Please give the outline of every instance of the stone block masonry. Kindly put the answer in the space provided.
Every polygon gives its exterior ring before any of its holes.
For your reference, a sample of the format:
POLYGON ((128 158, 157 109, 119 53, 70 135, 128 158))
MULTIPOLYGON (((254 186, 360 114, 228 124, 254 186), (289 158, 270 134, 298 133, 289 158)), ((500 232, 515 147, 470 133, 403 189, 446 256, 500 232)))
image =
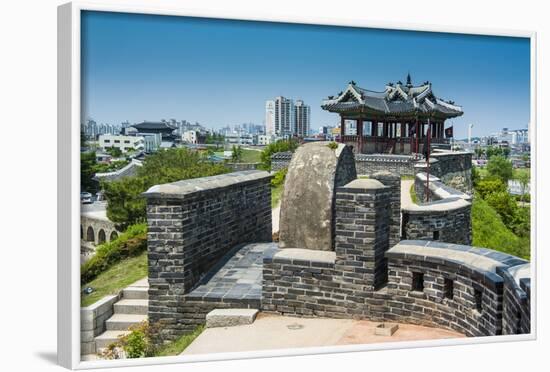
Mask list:
POLYGON ((411 204, 402 209, 402 222, 401 235, 402 239, 415 239, 431 240, 461 244, 470 244, 472 239, 471 234, 471 196, 460 191, 447 186, 436 177, 429 175, 429 187, 427 182, 428 176, 424 173, 418 173, 415 178, 415 191, 422 204, 411 204), (429 190, 430 202, 426 202, 426 190, 429 190))
POLYGON ((168 184, 154 186, 144 193, 147 200, 149 289, 149 322, 163 322, 165 336, 172 339, 186 332, 188 328, 183 324, 185 303, 184 295, 190 291, 207 272, 228 252, 238 244, 250 242, 271 242, 271 201, 270 176, 268 172, 258 171, 243 171, 216 176, 180 181, 168 184))
POLYGON ((504 290, 503 313, 503 334, 524 334, 529 333, 531 328, 530 321, 530 263, 507 268, 498 268, 497 273, 503 277, 505 283, 504 290))
POLYGON ((389 246, 391 247, 398 243, 401 239, 401 178, 398 174, 387 171, 381 171, 372 174, 370 178, 376 179, 386 186, 390 187, 390 229, 389 246))
MULTIPOLYGON (((391 212, 391 188, 374 179, 359 179, 336 189, 336 244, 334 252, 294 248, 284 249, 264 259, 262 291, 262 311, 294 316, 368 319, 376 321, 401 322, 443 328, 460 332, 468 336, 486 336, 513 333, 530 333, 529 315, 530 306, 529 299, 530 285, 528 272, 514 276, 523 293, 511 290, 511 283, 501 272, 525 265, 526 261, 513 256, 483 248, 425 240, 407 240, 389 248, 391 212)), ((461 198, 452 202, 469 203, 461 198)))

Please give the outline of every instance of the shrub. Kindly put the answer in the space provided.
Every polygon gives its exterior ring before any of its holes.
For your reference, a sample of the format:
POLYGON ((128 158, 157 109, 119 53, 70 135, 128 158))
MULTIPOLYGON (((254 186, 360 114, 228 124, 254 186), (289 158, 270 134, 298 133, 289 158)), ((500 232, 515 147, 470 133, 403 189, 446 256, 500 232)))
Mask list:
POLYGON ((472 245, 480 247, 485 247, 523 258, 529 259, 530 253, 530 246, 529 239, 525 238, 520 238, 504 225, 501 218, 495 210, 484 200, 478 197, 475 197, 472 204, 472 236, 473 240, 472 245))
POLYGON ((487 179, 479 180, 476 185, 475 190, 481 198, 485 199, 489 194, 501 192, 506 192, 507 190, 506 186, 500 179, 496 178, 489 178, 487 179))
POLYGON ((338 143, 337 143, 333 141, 334 142, 331 142, 327 145, 330 149, 335 150, 338 148, 338 143))
POLYGON ((284 168, 276 172, 271 180, 271 186, 273 187, 277 187, 283 185, 285 180, 288 169, 286 168, 284 168))
POLYGON ((82 265, 81 270, 81 283, 84 284, 92 280, 100 274, 116 263, 126 258, 136 256, 147 249, 147 224, 137 224, 130 227, 115 240, 101 245, 97 248, 96 253, 93 257, 82 265))
POLYGON ((281 140, 274 143, 270 144, 262 151, 261 156, 261 168, 265 170, 271 170, 271 156, 278 152, 284 152, 289 151, 294 152, 298 146, 298 142, 295 140, 289 139, 291 140, 281 140))
POLYGON ((506 192, 494 192, 487 195, 485 199, 490 206, 498 213, 507 227, 511 228, 511 224, 517 212, 517 202, 511 197, 509 193, 505 191, 506 192))

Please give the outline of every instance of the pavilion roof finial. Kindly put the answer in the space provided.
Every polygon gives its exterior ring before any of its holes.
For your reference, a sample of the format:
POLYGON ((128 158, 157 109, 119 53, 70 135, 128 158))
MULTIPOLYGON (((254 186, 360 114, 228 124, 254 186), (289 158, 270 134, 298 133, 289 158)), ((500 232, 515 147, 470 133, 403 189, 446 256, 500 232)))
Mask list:
POLYGON ((410 77, 410 72, 408 72, 406 80, 406 84, 408 87, 412 87, 411 76, 410 77))

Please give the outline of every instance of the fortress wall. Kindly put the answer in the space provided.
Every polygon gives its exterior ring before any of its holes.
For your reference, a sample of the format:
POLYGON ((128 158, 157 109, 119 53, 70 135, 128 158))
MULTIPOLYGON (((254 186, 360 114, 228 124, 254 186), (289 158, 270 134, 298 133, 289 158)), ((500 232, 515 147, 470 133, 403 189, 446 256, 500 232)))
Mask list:
POLYGON ((428 177, 425 173, 420 172, 415 175, 415 193, 422 204, 407 205, 402 208, 402 239, 409 239, 436 240, 449 243, 466 244, 471 244, 471 196, 446 185, 433 175, 429 175, 429 184, 428 177), (426 190, 427 190, 431 201, 426 203, 426 190))
MULTIPOLYGON (((262 311, 294 316, 348 318, 410 323, 444 328, 457 331, 469 336, 503 335, 506 323, 504 313, 516 305, 504 305, 509 283, 499 273, 503 270, 526 264, 526 261, 513 256, 483 248, 423 240, 403 241, 389 248, 391 212, 389 207, 390 188, 373 179, 359 179, 337 189, 336 220, 336 251, 318 251, 298 248, 281 250, 272 257, 264 259, 262 291, 262 311)), ((526 332, 530 330, 527 317, 523 316, 521 322, 526 332)), ((524 275, 523 284, 526 289, 528 275, 524 275)), ((524 301, 523 309, 528 312, 529 304, 524 301)))
POLYGON ((516 266, 511 268, 500 268, 496 271, 503 277, 505 285, 504 290, 503 313, 503 334, 524 334, 530 332, 530 264, 516 266))
POLYGON ((174 338, 184 333, 186 329, 183 306, 185 294, 190 291, 202 276, 211 268, 231 249, 241 243, 271 241, 271 201, 270 176, 268 172, 258 171, 245 171, 181 181, 168 184, 154 186, 144 193, 147 200, 149 296, 149 321, 153 322, 163 321, 166 326, 163 331, 167 337, 174 338))

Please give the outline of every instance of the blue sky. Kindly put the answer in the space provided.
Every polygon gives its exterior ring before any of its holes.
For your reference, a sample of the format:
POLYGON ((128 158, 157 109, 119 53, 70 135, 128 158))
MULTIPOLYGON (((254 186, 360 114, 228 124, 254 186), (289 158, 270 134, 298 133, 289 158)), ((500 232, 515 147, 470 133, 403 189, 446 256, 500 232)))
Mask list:
POLYGON ((415 85, 430 80, 437 96, 463 106, 465 115, 447 122, 454 125, 456 138, 466 137, 468 123, 474 123, 474 135, 485 135, 503 128, 524 128, 530 122, 530 39, 434 33, 238 21, 96 12, 84 12, 82 18, 82 96, 83 118, 91 117, 101 123, 133 122, 174 118, 180 120, 197 121, 209 128, 252 122, 262 125, 265 114, 265 101, 279 95, 303 100, 311 106, 311 126, 315 129, 322 125, 336 125, 339 116, 320 109, 322 98, 339 93, 351 79, 364 88, 381 91, 388 82, 404 81, 409 71, 415 85))

